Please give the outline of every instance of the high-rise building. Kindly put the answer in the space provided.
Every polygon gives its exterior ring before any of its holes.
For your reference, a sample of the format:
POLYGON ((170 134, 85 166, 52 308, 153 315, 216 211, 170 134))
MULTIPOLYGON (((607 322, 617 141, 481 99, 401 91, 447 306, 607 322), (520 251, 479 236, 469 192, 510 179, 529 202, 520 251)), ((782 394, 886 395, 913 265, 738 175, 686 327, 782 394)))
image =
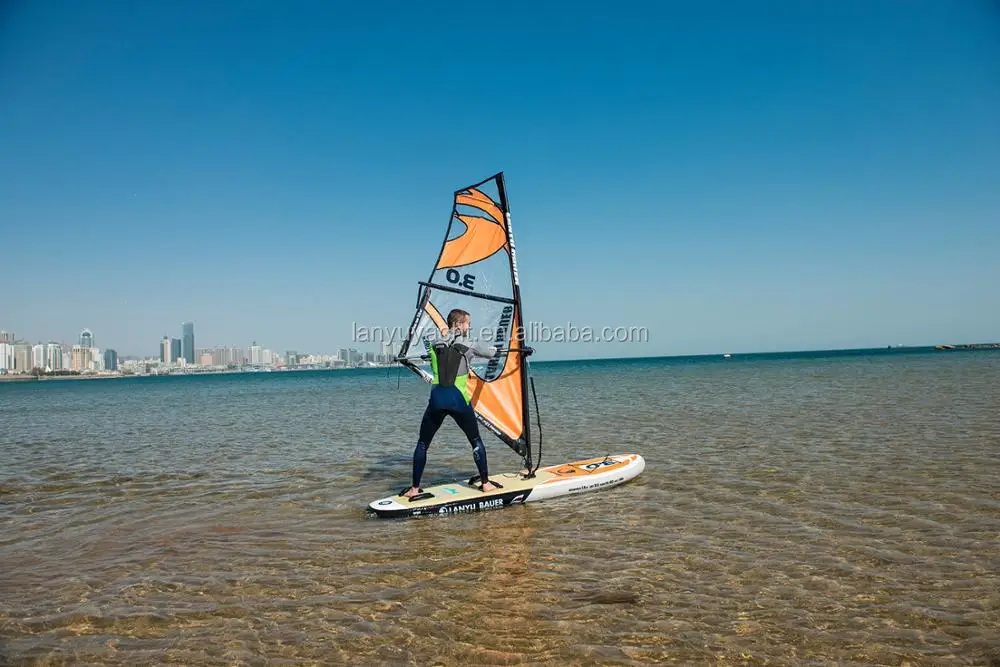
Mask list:
POLYGON ((387 363, 391 361, 393 357, 393 344, 390 342, 384 342, 381 347, 382 351, 383 362, 387 363))
POLYGON ((160 361, 165 364, 171 363, 170 354, 171 353, 170 346, 170 340, 168 336, 164 336, 160 343, 160 361))
POLYGON ((287 366, 294 366, 298 364, 298 352, 291 350, 286 351, 286 360, 285 362, 287 366))
POLYGON ((29 373, 33 367, 32 359, 33 353, 32 345, 29 343, 16 343, 13 347, 13 368, 16 372, 25 373, 29 373))
POLYGON ((104 361, 104 369, 108 371, 117 371, 118 367, 118 356, 116 350, 110 348, 105 350, 103 355, 104 361))
POLYGON ((176 363, 182 356, 182 344, 181 340, 176 338, 172 338, 170 342, 170 363, 176 363))
POLYGON ((33 346, 32 351, 32 367, 35 368, 45 369, 46 365, 45 356, 45 345, 40 343, 33 346))
POLYGON ((195 354, 195 349, 194 326, 193 322, 186 322, 182 324, 182 356, 188 364, 194 364, 196 359, 195 354))
POLYGON ((91 359, 91 348, 78 345, 73 345, 71 355, 71 370, 80 372, 89 370, 91 359))
POLYGON ((0 371, 8 371, 13 370, 13 346, 5 340, 0 340, 0 371))
POLYGON ((0 343, 4 343, 13 344, 16 338, 14 332, 8 332, 0 330, 0 343))
POLYGON ((45 347, 45 367, 50 370, 55 371, 62 370, 64 366, 62 348, 60 344, 55 342, 48 342, 45 347))
POLYGON ((244 363, 245 353, 242 348, 233 346, 220 348, 220 358, 219 365, 234 365, 239 366, 244 363))
POLYGON ((79 336, 79 346, 87 348, 94 348, 94 338, 92 332, 88 329, 84 328, 81 332, 79 336))
POLYGON ((249 354, 249 364, 262 364, 262 348, 254 341, 248 350, 249 354))

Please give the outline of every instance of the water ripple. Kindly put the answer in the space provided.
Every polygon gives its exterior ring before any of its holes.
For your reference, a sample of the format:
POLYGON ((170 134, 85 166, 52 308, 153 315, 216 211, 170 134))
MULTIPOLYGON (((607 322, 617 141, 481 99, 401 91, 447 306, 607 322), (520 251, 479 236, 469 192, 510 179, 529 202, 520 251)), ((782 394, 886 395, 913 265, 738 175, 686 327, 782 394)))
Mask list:
MULTIPOLYGON (((0 491, 0 662, 16 664, 564 664, 690 664, 987 665, 1000 663, 1000 354, 883 357, 707 364, 646 363, 538 367, 548 462, 617 451, 639 451, 647 457, 647 472, 624 488, 486 514, 378 522, 364 514, 364 502, 408 482, 410 454, 427 387, 418 382, 387 383, 383 371, 0 386, 0 441, 5 459, 0 491)), ((472 467, 471 451, 458 429, 447 423, 431 449, 428 477, 464 476, 472 467)), ((517 465, 511 452, 495 440, 489 444, 491 465, 499 470, 517 465)))

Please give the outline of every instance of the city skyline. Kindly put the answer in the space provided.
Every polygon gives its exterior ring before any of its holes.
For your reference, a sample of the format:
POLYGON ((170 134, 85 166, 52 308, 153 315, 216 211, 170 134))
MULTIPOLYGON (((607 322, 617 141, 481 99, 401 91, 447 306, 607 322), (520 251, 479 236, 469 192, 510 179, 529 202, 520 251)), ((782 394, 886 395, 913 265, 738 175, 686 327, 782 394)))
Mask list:
MULTIPOLYGON (((160 339, 157 352, 140 354, 124 353, 116 347, 102 347, 91 329, 86 327, 79 329, 74 338, 76 342, 52 338, 35 340, 18 334, 13 329, 9 331, 0 327, 0 343, 28 345, 32 347, 55 345, 65 354, 70 354, 74 347, 84 347, 98 350, 102 355, 107 349, 114 353, 114 360, 145 360, 157 358, 168 363, 172 363, 182 356, 187 364, 198 365, 198 355, 219 350, 240 350, 246 353, 247 363, 259 363, 250 361, 256 348, 260 354, 266 353, 275 356, 286 356, 289 350, 274 349, 260 345, 252 337, 249 344, 245 345, 219 343, 202 347, 195 346, 194 329, 194 322, 186 321, 180 325, 183 336, 189 333, 192 349, 190 358, 184 351, 184 339, 166 335, 160 339), (166 341, 168 351, 163 350, 166 341)), ((374 342, 353 342, 346 348, 339 345, 332 345, 328 350, 308 350, 302 351, 292 350, 296 356, 337 356, 340 351, 349 350, 359 353, 363 359, 367 353, 385 355, 388 344, 390 351, 393 344, 374 342)))
POLYGON ((182 325, 182 339, 165 336, 161 339, 159 357, 152 355, 133 356, 121 355, 113 348, 99 348, 93 332, 88 327, 80 330, 77 343, 71 345, 52 341, 45 343, 32 343, 21 338, 15 332, 0 329, 0 375, 76 374, 103 375, 244 371, 258 369, 337 368, 393 364, 393 345, 383 343, 377 352, 352 348, 339 348, 336 353, 318 353, 289 350, 283 353, 266 348, 254 341, 246 348, 238 346, 218 346, 194 349, 194 323, 189 321, 182 325), (191 346, 191 357, 186 352, 185 345, 191 346))

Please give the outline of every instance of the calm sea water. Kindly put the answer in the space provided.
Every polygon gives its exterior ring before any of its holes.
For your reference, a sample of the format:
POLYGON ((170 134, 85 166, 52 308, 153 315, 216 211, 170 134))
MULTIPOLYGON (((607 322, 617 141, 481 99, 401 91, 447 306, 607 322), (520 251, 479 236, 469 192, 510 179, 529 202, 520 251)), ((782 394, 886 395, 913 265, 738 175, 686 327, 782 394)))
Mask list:
MULTIPOLYGON (((617 489, 488 513, 391 521, 367 517, 366 502, 408 484, 412 448, 429 388, 411 376, 381 370, 0 384, 0 664, 184 665, 383 664, 678 664, 1000 665, 1000 352, 908 352, 535 364, 544 433, 544 464, 618 452, 640 452, 648 461, 641 477, 617 489)), ((449 421, 432 445, 425 481, 468 475, 474 470, 470 447, 449 421)), ((517 468, 517 456, 498 440, 487 440, 492 472, 517 468)))

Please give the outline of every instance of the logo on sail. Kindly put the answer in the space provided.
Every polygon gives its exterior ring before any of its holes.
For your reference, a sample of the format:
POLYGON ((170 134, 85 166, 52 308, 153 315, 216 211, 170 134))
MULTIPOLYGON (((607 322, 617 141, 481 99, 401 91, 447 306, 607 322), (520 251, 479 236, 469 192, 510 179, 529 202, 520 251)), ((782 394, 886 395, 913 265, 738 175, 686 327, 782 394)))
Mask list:
MULTIPOLYGON (((507 338, 507 331, 510 326, 513 312, 513 307, 507 304, 503 309, 496 330, 495 340, 497 344, 503 346, 507 338)), ((495 378, 500 357, 498 356, 490 359, 487 366, 486 380, 495 378)))

